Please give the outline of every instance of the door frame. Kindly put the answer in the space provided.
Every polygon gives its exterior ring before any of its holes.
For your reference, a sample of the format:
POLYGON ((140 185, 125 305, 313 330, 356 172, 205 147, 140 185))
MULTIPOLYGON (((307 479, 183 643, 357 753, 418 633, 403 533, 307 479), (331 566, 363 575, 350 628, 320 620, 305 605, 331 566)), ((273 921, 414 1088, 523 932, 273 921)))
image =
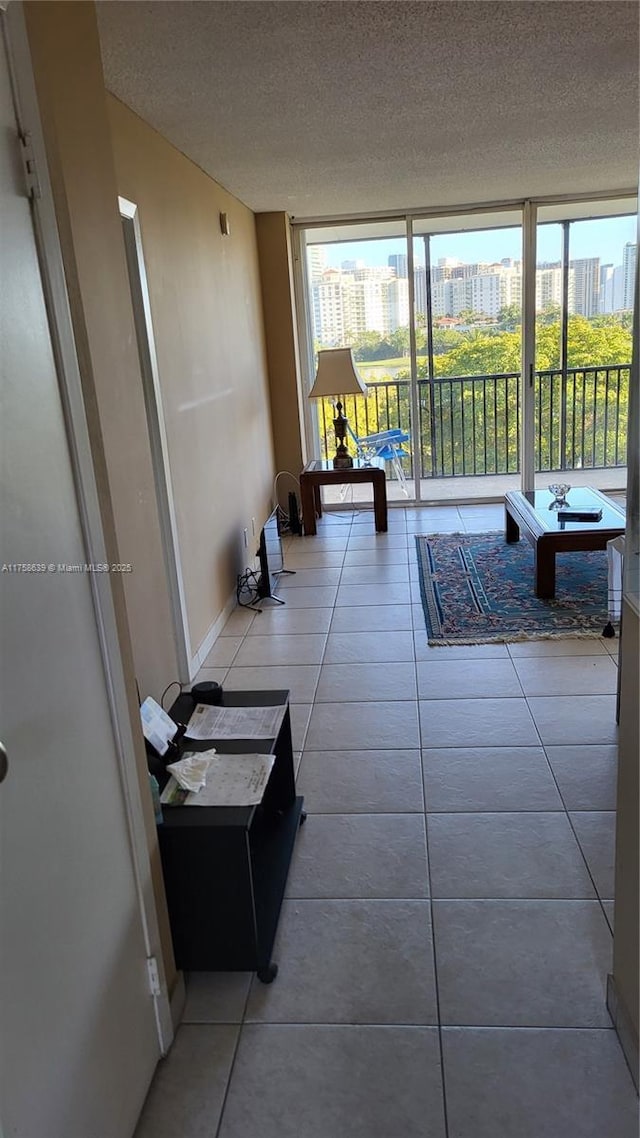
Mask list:
POLYGON ((182 569, 167 436, 155 339, 138 206, 125 198, 119 196, 118 201, 123 230, 140 364, 165 565, 169 589, 178 667, 178 678, 184 683, 189 682, 200 666, 198 658, 192 659, 185 590, 182 569))
MULTIPOLYGON (((67 435, 81 528, 89 563, 108 563, 96 479, 56 216, 22 3, 15 2, 0 13, 12 85, 16 120, 21 139, 29 141, 31 172, 31 212, 63 414, 67 435)), ((123 798, 135 886, 150 977, 156 965, 158 982, 150 985, 160 1052, 166 1055, 175 1036, 164 968, 157 913, 154 899, 132 724, 110 577, 108 573, 89 573, 98 640, 104 668, 105 688, 110 714, 123 798)))

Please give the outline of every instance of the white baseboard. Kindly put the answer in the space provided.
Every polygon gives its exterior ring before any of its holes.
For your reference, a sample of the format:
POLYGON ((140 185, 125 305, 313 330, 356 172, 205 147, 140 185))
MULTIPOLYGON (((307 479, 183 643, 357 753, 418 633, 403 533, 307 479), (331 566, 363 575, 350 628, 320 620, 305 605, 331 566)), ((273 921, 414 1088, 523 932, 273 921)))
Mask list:
POLYGON ((235 591, 229 598, 223 609, 208 631, 196 652, 192 657, 189 664, 189 679, 193 680, 202 666, 237 603, 235 591))

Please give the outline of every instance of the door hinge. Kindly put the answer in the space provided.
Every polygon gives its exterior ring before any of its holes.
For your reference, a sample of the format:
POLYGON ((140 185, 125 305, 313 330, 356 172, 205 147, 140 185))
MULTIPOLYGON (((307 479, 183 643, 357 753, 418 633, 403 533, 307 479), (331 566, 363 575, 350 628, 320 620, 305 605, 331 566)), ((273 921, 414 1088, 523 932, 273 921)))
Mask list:
POLYGON ((39 199, 41 196, 41 189, 38 176, 37 167, 31 136, 28 132, 19 136, 22 161, 25 177, 27 194, 30 199, 39 199))
POLYGON ((156 957, 152 956, 147 958, 147 969, 150 994, 155 997, 161 995, 161 988, 160 977, 156 957))

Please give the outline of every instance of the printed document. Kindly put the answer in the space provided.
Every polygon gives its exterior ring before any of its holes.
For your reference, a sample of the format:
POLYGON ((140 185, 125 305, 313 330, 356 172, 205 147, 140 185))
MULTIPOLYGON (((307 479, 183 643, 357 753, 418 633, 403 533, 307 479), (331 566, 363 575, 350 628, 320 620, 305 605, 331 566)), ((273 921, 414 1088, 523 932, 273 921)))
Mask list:
POLYGON ((252 754, 228 755, 211 754, 204 787, 195 793, 182 790, 172 776, 164 789, 161 800, 164 805, 213 806, 249 806, 258 804, 262 799, 275 759, 274 755, 252 754))
POLYGON ((286 709, 285 705, 254 707, 228 707, 197 704, 189 721, 186 732, 188 738, 199 740, 218 739, 271 739, 277 737, 286 709))

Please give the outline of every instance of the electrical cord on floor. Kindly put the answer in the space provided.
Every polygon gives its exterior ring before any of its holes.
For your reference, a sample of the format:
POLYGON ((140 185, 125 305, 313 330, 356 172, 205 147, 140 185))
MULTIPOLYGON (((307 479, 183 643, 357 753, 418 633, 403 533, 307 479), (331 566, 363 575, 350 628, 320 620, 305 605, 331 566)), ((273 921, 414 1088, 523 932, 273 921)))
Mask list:
POLYGON ((238 605, 242 607, 253 607, 260 597, 259 588, 259 576, 253 569, 246 569, 244 573, 238 574, 236 592, 236 597, 238 605))
POLYGON ((171 681, 164 690, 161 696, 160 703, 161 706, 164 710, 164 699, 168 691, 174 686, 178 686, 181 694, 184 685, 179 681, 171 681))

